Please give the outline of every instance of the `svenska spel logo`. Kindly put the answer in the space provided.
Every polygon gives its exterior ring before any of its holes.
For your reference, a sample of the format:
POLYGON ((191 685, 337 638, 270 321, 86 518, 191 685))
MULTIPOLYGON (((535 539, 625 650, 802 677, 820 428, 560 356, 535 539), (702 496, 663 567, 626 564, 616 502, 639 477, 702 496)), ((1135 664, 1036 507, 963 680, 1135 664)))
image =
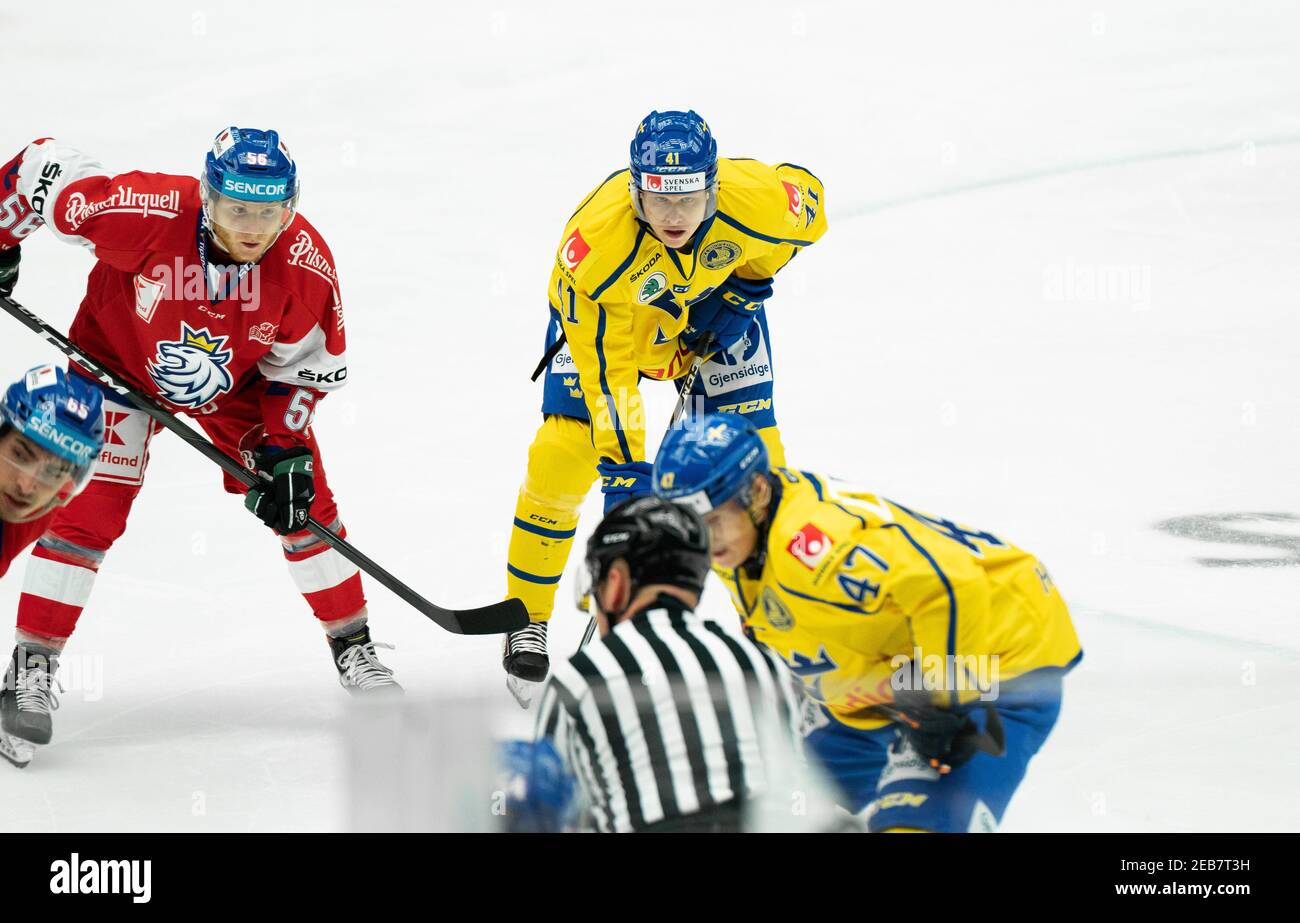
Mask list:
POLYGON ((591 248, 584 240, 579 229, 575 230, 566 241, 562 249, 561 257, 565 267, 571 272, 576 268, 589 253, 591 248))

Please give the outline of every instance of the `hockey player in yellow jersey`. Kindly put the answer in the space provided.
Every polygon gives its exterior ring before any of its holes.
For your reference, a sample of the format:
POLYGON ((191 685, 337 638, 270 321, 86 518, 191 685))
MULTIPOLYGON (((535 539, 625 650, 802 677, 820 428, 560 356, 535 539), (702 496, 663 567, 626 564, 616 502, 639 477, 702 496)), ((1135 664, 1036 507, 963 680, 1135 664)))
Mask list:
POLYGON ((529 451, 527 473, 518 496, 507 562, 508 595, 524 600, 533 621, 527 629, 507 636, 503 658, 512 691, 526 706, 531 684, 547 675, 546 624, 576 530, 579 506, 599 476, 607 510, 618 502, 651 492, 640 379, 682 379, 699 353, 705 357, 689 398, 703 410, 743 414, 754 424, 774 460, 784 459, 772 401, 772 361, 764 306, 779 270, 825 232, 824 194, 820 181, 800 166, 718 158, 716 143, 706 123, 695 112, 653 112, 640 123, 631 146, 630 168, 613 173, 583 199, 565 227, 548 286, 549 313, 545 356, 534 377, 545 372, 542 422, 529 451))
POLYGON ((816 704, 817 726, 808 736, 809 745, 838 783, 846 809, 868 812, 870 829, 958 832, 995 829, 1031 758, 1048 736, 1060 710, 1062 678, 1083 656, 1067 607, 1046 569, 1033 555, 985 531, 928 515, 821 475, 771 465, 764 443, 743 418, 708 413, 668 432, 653 472, 656 494, 699 511, 710 528, 712 558, 750 637, 781 655, 816 704))

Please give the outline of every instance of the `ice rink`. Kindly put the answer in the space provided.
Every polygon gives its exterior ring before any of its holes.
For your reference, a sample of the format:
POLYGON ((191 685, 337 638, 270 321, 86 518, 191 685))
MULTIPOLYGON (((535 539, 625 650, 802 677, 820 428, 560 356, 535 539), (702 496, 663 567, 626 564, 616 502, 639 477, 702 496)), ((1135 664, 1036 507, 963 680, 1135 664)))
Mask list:
MULTIPOLYGON (((340 275, 349 335, 349 386, 323 403, 315 425, 351 540, 432 600, 477 606, 503 596, 506 540, 542 391, 528 379, 543 344, 547 274, 565 221, 581 197, 625 161, 631 132, 650 108, 694 108, 707 117, 725 155, 805 165, 825 182, 830 231, 778 277, 770 309, 778 415, 792 465, 851 477, 911 506, 976 524, 1040 554, 1073 608, 1086 659, 1067 681, 1064 715, 1010 807, 1003 830, 1300 830, 1300 602, 1300 395, 1295 384, 1300 348, 1300 8, 1286 3, 772 3, 654 5, 488 3, 437 11, 423 4, 149 4, 0 10, 7 71, 0 163, 35 137, 58 136, 115 167, 197 175, 213 133, 231 123, 280 130, 305 181, 301 209, 330 241, 340 275)), ((128 532, 110 554, 68 653, 54 742, 22 773, 0 763, 0 830, 338 830, 349 824, 342 724, 349 711, 319 629, 289 580, 275 539, 220 487, 220 473, 178 439, 160 436, 128 532)), ((415 702, 484 690, 508 706, 497 639, 447 635, 372 582, 371 629, 415 702)), ((90 256, 39 231, 26 242, 17 299, 65 331, 83 292, 90 256)), ((5 381, 57 354, 8 317, 0 317, 0 371, 5 381)), ((561 583, 551 654, 572 650, 586 622, 569 607, 571 574, 561 583)), ((646 388, 655 443, 675 397, 667 385, 646 388)), ((0 583, 0 614, 16 611, 23 560, 0 583)), ((734 621, 725 592, 714 584, 702 609, 734 621)), ((591 496, 579 540, 594 523, 601 499, 591 496)))

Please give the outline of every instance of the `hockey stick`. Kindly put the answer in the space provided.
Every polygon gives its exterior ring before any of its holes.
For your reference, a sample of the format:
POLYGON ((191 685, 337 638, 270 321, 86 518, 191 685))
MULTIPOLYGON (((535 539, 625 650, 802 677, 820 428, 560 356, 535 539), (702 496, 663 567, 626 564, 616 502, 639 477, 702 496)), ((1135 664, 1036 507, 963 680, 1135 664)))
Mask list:
MULTIPOLYGON (((260 477, 220 450, 151 397, 132 387, 122 383, 98 361, 84 352, 58 331, 9 297, 0 295, 0 307, 63 353, 83 370, 189 444, 231 476, 251 488, 270 481, 266 474, 260 477)), ((445 630, 459 634, 495 634, 518 630, 528 625, 528 613, 522 601, 514 598, 475 609, 452 610, 435 605, 417 593, 342 538, 330 531, 313 518, 308 518, 306 530, 338 552, 345 558, 445 630)))
POLYGON ((591 640, 594 635, 597 625, 595 617, 591 617, 586 627, 582 638, 578 646, 578 651, 584 649, 591 640))
POLYGON ((707 355, 712 346, 714 338, 712 333, 708 331, 702 338, 697 349, 691 368, 685 377, 679 393, 679 397, 668 425, 669 431, 678 423, 684 412, 691 391, 702 367, 708 359, 707 355))
MULTIPOLYGON (((684 378, 677 403, 671 416, 665 435, 678 423, 687 404, 689 393, 693 387, 702 366, 707 360, 707 354, 712 345, 713 339, 712 333, 706 333, 700 342, 696 356, 688 373, 684 378)), ((591 617, 587 625, 577 650, 582 650, 592 639, 597 625, 595 617, 591 617)))

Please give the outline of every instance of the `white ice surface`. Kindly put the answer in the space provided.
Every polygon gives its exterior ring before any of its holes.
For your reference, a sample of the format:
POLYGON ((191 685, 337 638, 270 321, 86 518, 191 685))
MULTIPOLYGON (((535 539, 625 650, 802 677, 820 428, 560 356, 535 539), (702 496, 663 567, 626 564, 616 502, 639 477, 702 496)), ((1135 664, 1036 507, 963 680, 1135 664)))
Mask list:
MULTIPOLYGON (((1268 556, 1279 552, 1175 538, 1153 527, 1169 517, 1224 513, 1297 513, 1297 298, 1300 276, 1300 15, 1292 5, 1228 3, 785 4, 613 6, 504 3, 436 10, 423 4, 183 5, 151 3, 0 10, 7 73, 0 160, 35 136, 56 135, 116 166, 195 174, 212 133, 228 123, 278 128, 304 174, 303 210, 330 241, 343 283, 352 373, 346 389, 323 404, 316 425, 351 537, 432 599, 465 606, 500 597, 511 515, 541 392, 527 380, 542 344, 546 275, 563 223, 582 194, 624 161, 629 133, 648 108, 692 107, 707 115, 725 154, 806 164, 826 182, 830 232, 782 274, 770 307, 780 420, 792 463, 868 482, 889 496, 999 532, 1042 555, 1073 607, 1087 656, 1068 682, 1064 715, 1010 808, 1004 830, 1299 830, 1300 569, 1202 566, 1196 558, 1268 556), (1084 285, 1099 270, 1133 284, 1099 298, 1084 285)), ((83 674, 56 715, 56 740, 22 773, 0 765, 0 830, 327 830, 346 824, 344 753, 336 731, 347 709, 318 630, 287 577, 275 541, 220 487, 218 474, 190 448, 162 436, 126 535, 111 552, 67 658, 83 674)), ((446 635, 372 583, 372 626, 412 697, 503 687, 496 641, 446 635)), ((19 299, 65 330, 83 293, 88 256, 39 233, 25 247, 19 299)), ((0 368, 6 379, 54 353, 12 321, 0 316, 0 368)), ((562 603, 552 633, 554 651, 571 650, 583 625, 562 603)), ((23 562, 0 583, 0 611, 15 611, 23 562)), ((672 407, 668 388, 647 389, 654 420, 672 407)), ((705 609, 729 618, 724 592, 714 586, 705 609)))

